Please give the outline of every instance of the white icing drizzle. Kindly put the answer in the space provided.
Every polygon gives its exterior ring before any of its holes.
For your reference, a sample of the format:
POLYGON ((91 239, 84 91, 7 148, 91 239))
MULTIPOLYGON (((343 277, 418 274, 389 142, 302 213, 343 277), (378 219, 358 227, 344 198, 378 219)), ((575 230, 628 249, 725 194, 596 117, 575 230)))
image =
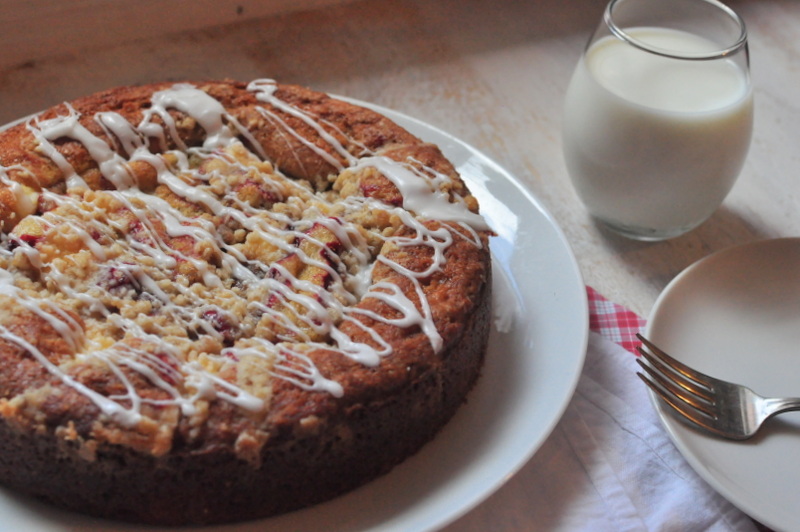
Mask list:
MULTIPOLYGON (((278 85, 272 80, 261 80, 251 82, 247 89, 255 93, 257 100, 267 103, 285 113, 300 119, 314 129, 327 144, 332 147, 350 166, 357 161, 338 140, 323 127, 322 123, 304 111, 285 103, 274 95, 278 85)), ((272 117, 291 135, 308 147, 318 155, 340 171, 345 168, 338 159, 330 155, 327 151, 320 148, 292 129, 279 117, 265 108, 260 108, 261 113, 272 117)))
MULTIPOLYGON (((374 367, 393 350, 375 329, 365 326, 359 316, 402 328, 419 327, 435 352, 444 345, 420 282, 441 269, 454 235, 481 246, 477 231, 488 229, 484 221, 459 198, 442 191, 450 178, 413 162, 400 162, 368 152, 364 146, 348 141, 364 155, 358 159, 336 138, 346 136, 332 125, 275 97, 276 83, 258 79, 247 87, 264 106, 257 110, 285 135, 299 140, 338 170, 374 168, 396 185, 403 198, 403 208, 392 207, 370 198, 352 196, 334 203, 275 172, 259 185, 290 209, 294 198, 307 204, 302 219, 252 206, 240 198, 225 177, 226 172, 247 176, 254 168, 231 155, 243 139, 251 146, 259 146, 252 135, 210 95, 185 83, 153 94, 151 105, 137 126, 112 111, 93 115, 112 144, 94 135, 79 122, 80 115, 68 104, 66 115, 26 123, 41 151, 64 173, 69 195, 40 191, 41 199, 57 207, 37 217, 45 241, 57 232, 78 240, 96 263, 97 275, 106 275, 106 287, 76 285, 58 262, 45 258, 35 242, 13 235, 4 239, 17 247, 0 255, 7 260, 20 254, 45 285, 56 289, 123 333, 110 347, 85 336, 81 324, 54 303, 32 297, 15 285, 12 273, 0 268, 0 292, 48 323, 82 359, 105 365, 124 386, 126 393, 107 397, 75 380, 66 369, 50 361, 27 340, 0 325, 0 338, 20 346, 63 382, 91 399, 105 414, 122 424, 134 425, 141 420, 143 405, 177 405, 186 416, 194 414, 198 400, 224 400, 246 410, 259 411, 266 401, 210 366, 239 366, 245 358, 257 360, 275 376, 306 389, 341 396, 344 388, 321 374, 308 354, 316 349, 335 350, 361 364, 374 367), (384 209, 410 229, 405 236, 372 235, 397 247, 425 246, 432 250, 428 266, 415 272, 381 254, 374 257, 361 230, 346 219, 346 213, 384 209), (283 252, 286 261, 293 257, 324 280, 316 282, 294 273, 290 264, 280 260, 266 267, 225 239, 211 216, 258 238, 269 248, 283 252), (67 137, 83 144, 113 190, 93 192, 53 143, 67 137), (205 210, 209 217, 186 214, 168 200, 140 189, 134 162, 145 162, 155 169, 158 184, 167 187, 174 196, 205 210), (169 318, 146 326, 112 307, 117 291, 146 295, 153 315, 169 318), (215 353, 187 358, 182 350, 193 338, 166 340, 172 327, 232 344, 215 353), (215 290, 244 300, 245 316, 257 321, 234 322, 221 307, 208 304, 202 293, 215 290), (202 147, 190 148, 180 139, 171 108, 193 118, 206 134, 202 147), (388 281, 372 282, 373 266, 379 262, 412 281, 415 302, 396 285, 388 281), (289 114, 311 127, 337 156, 300 136, 279 114, 289 114), (128 374, 140 374, 163 393, 160 399, 140 397, 128 374), (370 297, 395 310, 399 317, 388 318, 357 305, 370 297), (200 278, 199 286, 175 279, 174 271, 186 263, 200 278), (119 207, 119 212, 107 212, 84 200, 91 193, 119 207), (170 141, 180 149, 166 153, 171 162, 150 150, 153 142, 164 152, 170 141), (250 328, 244 342, 225 336, 242 326, 250 328), (370 339, 362 342, 343 331, 346 323, 370 339), (423 223, 426 218, 453 223, 433 230, 423 223), (204 171, 204 164, 225 163, 226 171, 204 171), (172 240, 188 241, 191 252, 179 252, 172 240), (251 333, 268 324, 273 338, 251 333), (102 240, 117 241, 117 247, 104 247, 102 240), (203 256, 194 256, 199 245, 207 251, 203 256)), ((15 192, 21 210, 32 213, 31 198, 0 167, 0 183, 15 192)))
POLYGON ((443 343, 442 339, 435 327, 428 302, 418 282, 415 277, 411 277, 414 282, 415 289, 423 307, 421 311, 417 309, 415 305, 395 284, 383 282, 375 283, 370 291, 365 296, 380 300, 401 313, 402 317, 395 319, 386 319, 371 311, 357 308, 356 312, 405 328, 418 325, 429 338, 434 350, 440 350, 443 343))
POLYGON ((403 207, 425 218, 460 222, 481 230, 490 229, 481 216, 470 211, 462 204, 451 202, 448 194, 438 189, 436 181, 427 178, 406 163, 400 162, 381 156, 373 156, 360 159, 351 169, 357 171, 370 167, 376 168, 383 175, 393 182, 400 192, 403 198, 403 207))
POLYGON ((11 191, 14 195, 15 201, 15 210, 18 215, 18 220, 36 212, 39 194, 15 181, 11 179, 7 171, 14 170, 30 175, 22 165, 15 165, 7 168, 0 165, 0 184, 11 191))
POLYGON ((38 142, 38 150, 45 156, 52 160, 63 174, 67 185, 68 190, 73 189, 86 189, 88 186, 85 181, 81 178, 65 158, 50 142, 42 128, 51 126, 55 128, 62 128, 65 124, 72 125, 77 124, 78 114, 68 105, 69 115, 63 116, 45 121, 40 121, 35 118, 35 126, 33 121, 27 122, 27 128, 38 142))

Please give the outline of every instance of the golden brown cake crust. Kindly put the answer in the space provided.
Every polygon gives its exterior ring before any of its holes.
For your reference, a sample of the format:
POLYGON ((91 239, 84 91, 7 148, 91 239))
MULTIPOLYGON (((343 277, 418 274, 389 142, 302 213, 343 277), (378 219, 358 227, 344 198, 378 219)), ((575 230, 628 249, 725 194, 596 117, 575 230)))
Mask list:
POLYGON ((478 377, 488 337, 491 276, 487 228, 476 214, 478 206, 452 166, 435 146, 426 144, 380 114, 304 88, 261 80, 251 83, 221 81, 117 88, 61 105, 0 133, 0 221, 2 225, 0 296, 0 479, 8 486, 74 510, 117 519, 165 524, 226 522, 273 515, 326 500, 388 471, 427 442, 454 413, 478 377))

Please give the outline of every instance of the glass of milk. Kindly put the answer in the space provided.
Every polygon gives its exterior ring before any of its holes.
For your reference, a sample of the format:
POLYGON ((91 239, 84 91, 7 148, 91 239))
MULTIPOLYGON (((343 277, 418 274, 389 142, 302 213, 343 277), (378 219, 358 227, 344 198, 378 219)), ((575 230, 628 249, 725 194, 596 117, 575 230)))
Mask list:
POLYGON ((575 70, 566 95, 563 128, 563 147, 566 165, 575 189, 592 216, 622 235, 641 240, 660 240, 675 237, 697 227, 717 209, 732 187, 744 163, 753 128, 753 99, 750 79, 747 35, 744 22, 734 11, 715 0, 612 0, 607 6, 601 24, 588 43, 575 70))

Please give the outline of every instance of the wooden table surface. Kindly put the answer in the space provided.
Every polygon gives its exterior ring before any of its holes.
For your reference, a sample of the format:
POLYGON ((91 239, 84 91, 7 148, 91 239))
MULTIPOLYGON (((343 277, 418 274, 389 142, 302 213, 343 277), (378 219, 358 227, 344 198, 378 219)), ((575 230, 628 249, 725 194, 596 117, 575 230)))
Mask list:
MULTIPOLYGON (((523 182, 553 215, 571 243, 587 283, 612 300, 646 317, 658 293, 684 267, 718 249, 759 239, 800 234, 800 3, 794 0, 740 0, 729 3, 744 17, 749 29, 756 112, 753 143, 742 174, 725 203, 711 219, 688 235, 660 243, 642 243, 622 239, 596 226, 586 214, 568 180, 561 152, 561 108, 566 85, 588 35, 599 21, 606 0, 387 0, 291 2, 198 2, 201 11, 185 21, 177 10, 189 9, 187 1, 174 2, 170 12, 159 13, 150 1, 107 12, 109 3, 93 0, 73 3, 44 1, 36 10, 24 1, 26 20, 4 8, 0 20, 0 36, 5 57, 0 60, 0 124, 60 102, 112 86, 166 80, 269 77, 380 104, 424 120, 477 147, 523 182)), ((450 527, 454 530, 529 530, 534 524, 525 510, 525 475, 537 459, 486 502, 450 527)))

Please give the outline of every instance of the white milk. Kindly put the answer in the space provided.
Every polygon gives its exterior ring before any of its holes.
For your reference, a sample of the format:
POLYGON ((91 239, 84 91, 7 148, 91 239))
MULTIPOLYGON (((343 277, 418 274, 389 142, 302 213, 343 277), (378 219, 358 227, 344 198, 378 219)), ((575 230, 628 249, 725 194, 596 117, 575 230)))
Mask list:
MULTIPOLYGON (((750 142, 753 118, 752 94, 747 73, 731 60, 695 61, 670 59, 640 50, 616 38, 606 37, 593 44, 578 64, 566 96, 563 135, 565 160, 575 188, 591 214, 613 226, 645 229, 653 235, 674 236, 699 224, 711 215, 730 190, 743 164, 750 142)), ((688 33, 656 28, 639 28, 626 31, 634 38, 664 49, 693 53, 714 51, 712 43, 688 33)))

